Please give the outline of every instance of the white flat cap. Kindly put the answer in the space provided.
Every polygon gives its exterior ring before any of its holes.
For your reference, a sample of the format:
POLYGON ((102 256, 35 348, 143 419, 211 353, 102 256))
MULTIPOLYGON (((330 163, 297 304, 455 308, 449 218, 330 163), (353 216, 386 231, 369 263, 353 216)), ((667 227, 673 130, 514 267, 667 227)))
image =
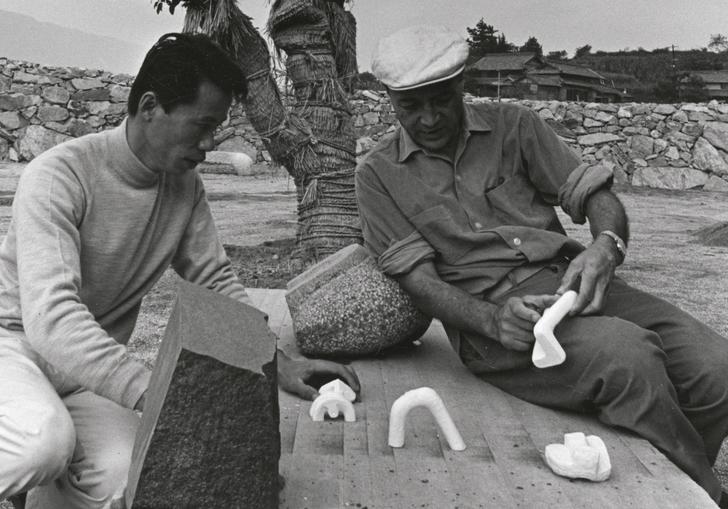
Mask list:
POLYGON ((401 30, 380 40, 374 53, 372 61, 372 72, 384 85, 393 90, 406 90, 425 86, 452 78, 463 71, 468 54, 468 44, 459 34, 443 26, 416 25, 401 30))

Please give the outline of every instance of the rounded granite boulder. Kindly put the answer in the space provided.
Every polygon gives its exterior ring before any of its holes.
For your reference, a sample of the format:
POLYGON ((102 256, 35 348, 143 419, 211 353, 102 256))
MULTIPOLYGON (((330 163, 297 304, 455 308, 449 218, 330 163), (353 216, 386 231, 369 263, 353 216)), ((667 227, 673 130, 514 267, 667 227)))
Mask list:
MULTIPOLYGON (((382 273, 372 258, 367 255, 361 256, 362 246, 348 246, 345 258, 357 260, 352 265, 326 262, 328 268, 325 275, 318 271, 317 278, 323 281, 322 285, 308 284, 309 293, 289 300, 296 342, 302 353, 313 356, 343 356, 350 357, 374 354, 401 343, 411 342, 419 338, 429 327, 431 319, 416 309, 412 301, 396 281, 382 273), (292 300, 296 302, 296 307, 290 305, 292 300), (332 278, 332 271, 338 272, 332 278)), ((289 283, 289 297, 291 292, 289 283)))

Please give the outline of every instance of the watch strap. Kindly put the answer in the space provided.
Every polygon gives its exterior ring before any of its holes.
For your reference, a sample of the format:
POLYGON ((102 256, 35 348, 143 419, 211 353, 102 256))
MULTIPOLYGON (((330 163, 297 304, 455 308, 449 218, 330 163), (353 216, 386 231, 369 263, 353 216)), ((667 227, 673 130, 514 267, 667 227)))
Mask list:
POLYGON ((627 251, 627 247, 625 243, 622 238, 612 231, 610 230, 602 230, 599 235, 605 235, 611 238, 614 242, 618 251, 621 255, 622 259, 621 259, 620 263, 623 262, 626 257, 627 251))

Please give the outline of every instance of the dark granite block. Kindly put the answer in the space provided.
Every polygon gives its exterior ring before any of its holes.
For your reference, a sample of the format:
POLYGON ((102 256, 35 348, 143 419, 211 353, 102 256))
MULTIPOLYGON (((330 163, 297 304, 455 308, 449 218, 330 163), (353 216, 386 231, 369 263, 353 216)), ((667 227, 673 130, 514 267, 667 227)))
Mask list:
POLYGON ((181 283, 179 293, 155 366, 135 447, 126 495, 127 506, 136 509, 193 508, 278 508, 278 462, 280 453, 279 416, 277 393, 276 339, 267 326, 263 313, 256 309, 189 283, 181 283))

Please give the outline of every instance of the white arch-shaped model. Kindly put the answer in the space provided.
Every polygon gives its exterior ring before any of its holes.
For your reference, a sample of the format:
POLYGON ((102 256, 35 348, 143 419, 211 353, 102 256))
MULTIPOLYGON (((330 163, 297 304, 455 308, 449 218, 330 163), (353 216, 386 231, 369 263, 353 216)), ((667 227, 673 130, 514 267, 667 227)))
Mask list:
POLYGON ((309 413, 313 421, 323 421, 326 413, 332 418, 338 418, 342 413, 346 422, 355 422, 355 411, 352 404, 343 394, 331 391, 319 395, 313 402, 310 408, 309 413))
POLYGON ((428 387, 423 387, 406 392, 393 403, 390 413, 389 426, 389 438, 388 442, 391 447, 399 448, 404 446, 405 427, 407 415, 411 409, 420 406, 424 406, 431 412, 452 450, 459 451, 463 450, 467 447, 462 438, 439 395, 432 389, 428 387))

